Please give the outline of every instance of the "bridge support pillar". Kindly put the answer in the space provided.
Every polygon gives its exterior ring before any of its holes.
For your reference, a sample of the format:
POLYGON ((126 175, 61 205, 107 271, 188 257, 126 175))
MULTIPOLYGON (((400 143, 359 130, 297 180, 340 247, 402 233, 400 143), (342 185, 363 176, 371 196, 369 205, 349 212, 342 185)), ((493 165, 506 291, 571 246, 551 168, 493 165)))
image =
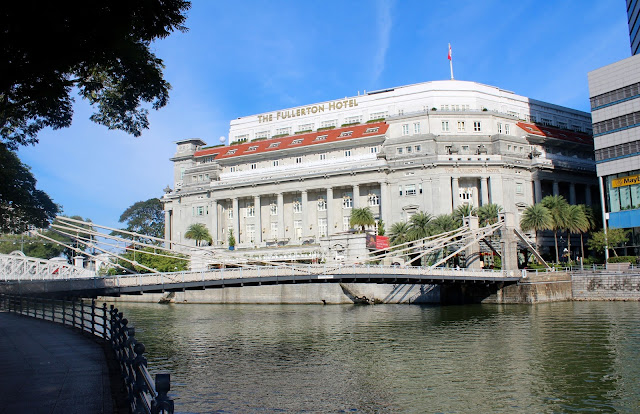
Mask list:
POLYGON ((502 269, 511 272, 517 273, 518 269, 517 248, 517 241, 515 233, 516 225, 516 217, 514 212, 503 212, 505 225, 501 231, 502 269))
MULTIPOLYGON (((465 256, 466 268, 471 269, 481 269, 482 267, 481 259, 479 253, 479 243, 474 243, 465 249, 465 256)), ((469 225, 469 227, 472 231, 479 229, 479 218, 476 216, 463 217, 464 223, 469 225)))

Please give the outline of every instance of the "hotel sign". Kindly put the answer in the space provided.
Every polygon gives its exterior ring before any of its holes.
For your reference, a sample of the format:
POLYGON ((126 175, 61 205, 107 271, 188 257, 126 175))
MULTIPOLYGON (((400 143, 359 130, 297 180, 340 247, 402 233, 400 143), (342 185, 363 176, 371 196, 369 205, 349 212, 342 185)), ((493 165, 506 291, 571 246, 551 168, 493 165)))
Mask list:
POLYGON ((332 102, 308 106, 294 109, 278 111, 274 113, 263 115, 258 115, 259 123, 269 122, 274 121, 315 114, 327 111, 332 111, 350 108, 357 107, 358 103, 356 98, 350 98, 352 99, 347 99, 332 101, 332 102))
POLYGON ((630 176, 618 178, 612 180, 612 187, 615 188, 626 186, 634 185, 636 184, 640 184, 640 175, 633 175, 635 176, 630 176))

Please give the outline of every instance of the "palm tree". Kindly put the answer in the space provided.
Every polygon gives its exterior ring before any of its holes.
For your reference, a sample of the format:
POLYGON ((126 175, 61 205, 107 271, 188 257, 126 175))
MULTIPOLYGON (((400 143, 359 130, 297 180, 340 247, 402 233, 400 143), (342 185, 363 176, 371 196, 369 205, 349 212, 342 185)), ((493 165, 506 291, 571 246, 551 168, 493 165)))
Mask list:
POLYGON ((569 205, 566 210, 565 225, 567 230, 568 236, 567 238, 568 242, 568 250, 570 256, 571 252, 571 248, 570 244, 571 240, 571 234, 577 233, 581 234, 589 229, 589 224, 583 209, 578 205, 569 205))
POLYGON ((349 223, 352 228, 356 228, 357 225, 361 228, 361 232, 364 232, 366 226, 375 226, 375 220, 372 212, 367 206, 362 208, 353 208, 351 211, 349 223))
POLYGON ((584 251, 583 234, 592 230, 596 228, 596 218, 592 208, 583 204, 578 205, 583 211, 587 224, 587 229, 583 232, 580 232, 581 246, 581 257, 585 258, 584 257, 584 251))
POLYGON ((194 239, 196 243, 196 246, 199 246, 201 241, 211 242, 212 238, 207 228, 204 224, 200 223, 190 225, 184 235, 186 239, 194 239))
POLYGON ((455 219, 462 225, 463 219, 464 217, 468 217, 472 215, 477 216, 477 209, 472 206, 473 205, 467 204, 462 204, 457 207, 453 213, 455 219))
POLYGON ((422 239, 430 235, 429 228, 429 224, 433 217, 431 214, 421 211, 411 216, 409 223, 408 239, 412 240, 417 240, 422 239))
POLYGON ((546 207, 539 203, 527 207, 524 211, 520 223, 521 229, 525 231, 532 230, 536 231, 551 230, 552 220, 550 211, 546 207))
POLYGON ((456 229, 460 227, 459 223, 454 218, 453 214, 443 214, 434 218, 430 223, 430 234, 435 235, 451 231, 456 229))
POLYGON ((408 236, 409 228, 409 224, 404 222, 395 222, 391 227, 389 233, 389 241, 392 246, 399 245, 410 241, 408 236))
POLYGON ((559 195, 554 196, 547 196, 543 198, 541 202, 549 211, 552 218, 550 231, 551 229, 553 231, 556 254, 556 263, 559 263, 559 255, 557 237, 557 231, 566 228, 565 222, 567 213, 566 212, 569 205, 563 197, 559 195))
POLYGON ((384 236, 386 231, 385 228, 385 224, 383 220, 379 218, 377 226, 378 230, 377 233, 379 234, 377 235, 384 236))
POLYGON ((492 203, 481 206, 477 211, 477 214, 479 218, 480 222, 480 226, 484 227, 498 222, 499 214, 503 209, 502 206, 495 204, 492 203))

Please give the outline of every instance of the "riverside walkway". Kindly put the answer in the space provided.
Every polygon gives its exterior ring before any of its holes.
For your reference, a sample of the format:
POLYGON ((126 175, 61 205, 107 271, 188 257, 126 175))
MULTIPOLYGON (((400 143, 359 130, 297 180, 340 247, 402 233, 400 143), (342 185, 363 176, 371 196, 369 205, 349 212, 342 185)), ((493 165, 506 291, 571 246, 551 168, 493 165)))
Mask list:
POLYGON ((74 330, 59 324, 0 311, 0 414, 21 413, 114 413, 108 367, 103 348, 98 343, 74 330))

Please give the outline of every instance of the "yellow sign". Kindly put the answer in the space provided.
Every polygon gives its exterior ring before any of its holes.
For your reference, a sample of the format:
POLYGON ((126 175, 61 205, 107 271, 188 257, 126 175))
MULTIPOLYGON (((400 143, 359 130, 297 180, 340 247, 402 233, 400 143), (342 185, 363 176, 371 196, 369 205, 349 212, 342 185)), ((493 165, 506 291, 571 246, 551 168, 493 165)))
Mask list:
POLYGON ((350 99, 347 99, 330 102, 326 104, 319 104, 290 110, 278 111, 274 114, 258 115, 259 123, 270 122, 276 120, 282 120, 290 118, 315 114, 325 112, 325 110, 331 111, 336 110, 340 110, 344 108, 351 108, 359 106, 355 98, 350 99))
POLYGON ((635 176, 631 176, 623 177, 612 180, 612 187, 614 188, 633 185, 638 184, 640 184, 640 175, 633 175, 635 176))

